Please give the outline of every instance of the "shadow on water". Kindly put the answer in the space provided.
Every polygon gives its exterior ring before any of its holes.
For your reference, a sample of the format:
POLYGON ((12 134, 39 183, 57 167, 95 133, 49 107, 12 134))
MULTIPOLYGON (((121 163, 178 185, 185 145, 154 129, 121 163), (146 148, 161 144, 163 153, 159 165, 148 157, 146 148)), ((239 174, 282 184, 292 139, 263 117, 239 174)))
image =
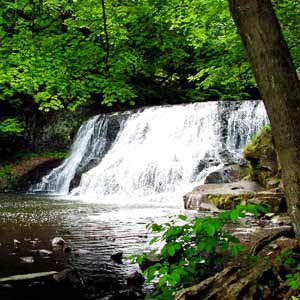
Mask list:
POLYGON ((8 276, 38 272, 59 271, 69 268, 75 268, 84 282, 84 287, 79 290, 53 284, 52 280, 24 282, 12 285, 8 284, 0 286, 0 300, 21 300, 49 299, 70 297, 74 299, 101 299, 106 296, 126 289, 126 277, 137 270, 137 266, 125 260, 123 264, 119 264, 111 260, 111 255, 123 251, 124 257, 147 250, 147 242, 150 238, 146 232, 145 225, 153 221, 163 221, 170 215, 179 214, 179 208, 170 207, 133 204, 127 206, 89 203, 78 201, 66 200, 25 195, 0 195, 0 278, 8 276), (62 237, 70 248, 65 251, 61 248, 54 250, 50 241, 55 237, 62 237), (50 255, 36 255, 36 251, 42 249, 54 252, 50 255), (25 257, 33 257, 34 262, 28 263, 21 260, 25 257))

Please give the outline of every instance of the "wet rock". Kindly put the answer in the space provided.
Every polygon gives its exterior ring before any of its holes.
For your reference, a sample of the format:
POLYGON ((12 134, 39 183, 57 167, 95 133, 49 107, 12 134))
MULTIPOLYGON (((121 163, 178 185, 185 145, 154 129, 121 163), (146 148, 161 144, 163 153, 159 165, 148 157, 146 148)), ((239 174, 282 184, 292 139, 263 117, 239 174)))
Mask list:
POLYGON ((208 209, 213 210, 214 208, 221 209, 233 209, 238 204, 248 204, 246 203, 266 205, 270 212, 286 212, 286 201, 284 195, 281 193, 272 192, 263 190, 261 186, 254 182, 242 181, 233 183, 225 184, 205 184, 194 188, 192 192, 188 193, 183 197, 184 203, 184 207, 187 209, 206 210, 208 209))
POLYGON ((59 237, 55 237, 51 242, 52 246, 55 247, 60 246, 64 246, 66 243, 63 238, 59 237))
POLYGON ((219 156, 221 157, 222 162, 225 166, 234 165, 238 163, 239 159, 239 157, 234 153, 226 149, 223 150, 219 152, 219 156))
POLYGON ((69 246, 67 246, 63 248, 63 252, 66 253, 71 253, 72 252, 72 248, 69 246))
MULTIPOLYGON (((122 122, 127 116, 128 113, 121 113, 113 114, 109 115, 107 121, 106 134, 106 138, 101 140, 101 147, 97 147, 102 149, 102 151, 98 151, 92 155, 88 155, 84 157, 79 165, 76 170, 76 172, 70 184, 70 190, 78 186, 81 180, 81 176, 100 163, 102 159, 107 152, 110 148, 116 137, 120 129, 122 122)), ((98 133, 91 136, 91 140, 99 139, 98 133)), ((93 147, 91 146, 95 143, 93 141, 89 143, 89 147, 93 147)), ((90 149, 92 150, 85 152, 89 153, 94 149, 90 149)))
POLYGON ((11 289, 13 288, 13 285, 11 284, 0 284, 0 288, 11 289))
POLYGON ((141 273, 136 271, 132 274, 126 279, 128 287, 129 286, 139 286, 143 285, 143 284, 145 280, 142 274, 141 273))
POLYGON ((230 166, 226 166, 220 169, 209 174, 206 178, 204 183, 207 184, 215 184, 228 183, 240 181, 242 178, 240 165, 232 165, 230 166))
POLYGON ((83 281, 79 274, 77 270, 69 268, 70 269, 66 269, 58 273, 53 275, 53 279, 58 283, 73 287, 74 288, 82 288, 84 285, 83 281))
POLYGON ((45 281, 34 281, 28 284, 29 289, 30 288, 43 288, 47 287, 47 285, 45 281))
POLYGON ((140 265, 139 263, 139 266, 142 272, 143 271, 144 271, 151 266, 161 261, 160 260, 157 256, 148 256, 146 259, 145 257, 140 265))
POLYGON ((112 255, 111 254, 111 259, 115 262, 119 264, 122 264, 123 263, 122 258, 123 260, 123 253, 121 250, 120 252, 116 253, 112 255))
POLYGON ((42 257, 48 257, 53 254, 53 252, 45 249, 39 249, 37 250, 31 250, 31 253, 34 255, 42 257))
POLYGON ((137 291, 133 289, 130 289, 126 290, 122 290, 117 292, 109 298, 107 299, 112 300, 140 300, 144 299, 145 294, 144 296, 141 292, 142 291, 137 291))
POLYGON ((37 248, 38 246, 38 241, 34 241, 34 240, 30 242, 34 248, 37 248))
POLYGON ((275 215, 275 213, 266 213, 263 217, 263 219, 269 220, 272 219, 275 215))
POLYGON ((26 257, 21 257, 19 258, 21 263, 25 263, 30 264, 34 263, 34 257, 30 256, 26 257))
POLYGON ((15 247, 19 246, 21 243, 19 240, 14 239, 13 242, 15 247))
POLYGON ((48 256, 53 254, 53 252, 45 249, 40 249, 39 251, 38 249, 38 254, 41 256, 48 256))
POLYGON ((289 216, 275 215, 271 220, 272 223, 278 225, 282 226, 285 225, 290 226, 292 224, 291 220, 289 216))

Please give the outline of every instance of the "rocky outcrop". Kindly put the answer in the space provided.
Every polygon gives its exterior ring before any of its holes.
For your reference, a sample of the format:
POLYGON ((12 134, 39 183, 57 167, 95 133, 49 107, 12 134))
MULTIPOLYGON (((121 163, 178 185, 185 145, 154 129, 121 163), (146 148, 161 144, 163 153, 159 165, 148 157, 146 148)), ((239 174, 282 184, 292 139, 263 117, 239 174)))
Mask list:
POLYGON ((256 204, 262 204, 268 207, 270 212, 279 212, 286 211, 286 207, 284 195, 279 192, 266 191, 255 182, 243 181, 225 184, 206 184, 198 186, 184 196, 184 206, 186 209, 207 210, 217 211, 219 209, 233 209, 236 205, 249 203, 256 204))
POLYGON ((258 182, 261 185, 267 189, 278 191, 282 191, 281 170, 278 160, 270 127, 268 126, 261 130, 259 134, 245 147, 244 152, 244 156, 249 162, 251 169, 251 179, 258 182))
POLYGON ((35 149, 45 150, 49 150, 49 145, 52 150, 64 150, 69 148, 78 129, 82 123, 84 121, 92 114, 85 109, 79 109, 74 112, 66 110, 60 111, 55 111, 50 113, 44 114, 42 118, 36 128, 34 134, 35 137, 33 143, 35 143, 31 146, 35 149))
POLYGON ((40 181, 40 179, 48 173, 52 169, 58 166, 62 162, 62 158, 48 157, 34 157, 34 158, 23 160, 16 163, 8 175, 0 177, 0 192, 26 192, 29 186, 40 181))

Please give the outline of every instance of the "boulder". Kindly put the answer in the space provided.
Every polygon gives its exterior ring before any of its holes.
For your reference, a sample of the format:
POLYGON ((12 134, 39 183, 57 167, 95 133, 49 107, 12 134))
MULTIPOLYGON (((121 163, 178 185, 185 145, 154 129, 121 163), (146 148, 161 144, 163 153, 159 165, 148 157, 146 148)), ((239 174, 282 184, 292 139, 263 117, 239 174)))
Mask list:
POLYGON ((152 255, 152 256, 150 255, 143 259, 143 260, 141 264, 139 264, 139 266, 142 272, 143 272, 148 268, 153 265, 161 261, 160 260, 157 256, 152 255))
POLYGON ((121 251, 119 252, 118 252, 114 254, 111 255, 111 259, 116 263, 121 264, 123 263, 122 258, 123 260, 123 252, 121 251))
POLYGON ((66 243, 63 238, 59 237, 55 237, 51 242, 52 246, 55 247, 60 246, 64 246, 66 243))
POLYGON ((142 284, 146 281, 145 280, 143 276, 140 272, 136 271, 134 273, 127 277, 126 282, 127 282, 127 286, 139 286, 144 285, 142 284))
POLYGON ((82 288, 84 285, 83 281, 79 274, 77 270, 70 268, 69 269, 65 269, 60 272, 53 275, 53 278, 57 283, 72 287, 73 288, 82 288))
POLYGON ((240 181, 242 179, 242 175, 241 168, 239 165, 229 165, 231 166, 226 166, 219 169, 209 174, 206 178, 204 182, 206 184, 215 184, 228 183, 240 181))
POLYGON ((21 263, 25 263, 30 264, 34 263, 35 259, 34 261, 34 257, 30 256, 26 256, 28 257, 21 257, 19 258, 21 263))
POLYGON ((184 206, 186 209, 207 210, 229 209, 233 209, 236 205, 249 203, 256 204, 262 204, 268 207, 270 212, 286 212, 286 205, 284 196, 282 193, 263 190, 264 189, 255 182, 243 181, 238 182, 225 184, 206 184, 198 186, 184 196, 184 206))

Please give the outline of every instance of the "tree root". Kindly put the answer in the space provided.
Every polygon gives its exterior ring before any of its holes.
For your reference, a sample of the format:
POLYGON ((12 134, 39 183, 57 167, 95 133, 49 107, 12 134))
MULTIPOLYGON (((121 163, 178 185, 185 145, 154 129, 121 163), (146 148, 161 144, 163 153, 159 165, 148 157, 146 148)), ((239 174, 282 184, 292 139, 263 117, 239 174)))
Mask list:
POLYGON ((271 271, 272 267, 267 261, 263 261, 250 268, 244 268, 239 265, 237 266, 232 266, 225 268, 222 272, 218 273, 214 276, 209 278, 194 286, 182 290, 176 293, 174 299, 177 300, 239 300, 245 299, 250 300, 257 300, 256 295, 257 293, 256 288, 258 284, 258 280, 262 278, 267 273, 271 271))
POLYGON ((249 250, 250 255, 255 256, 266 246, 275 240, 281 237, 294 238, 295 236, 295 234, 292 228, 292 227, 288 228, 285 228, 275 232, 276 233, 269 234, 260 239, 251 247, 250 252, 249 250))
MULTIPOLYGON (((284 299, 279 297, 278 296, 278 291, 282 291, 283 285, 288 290, 285 284, 285 279, 281 278, 278 272, 279 269, 275 257, 280 253, 274 252, 274 257, 260 257, 256 263, 245 263, 237 262, 233 263, 220 272, 193 286, 179 291, 175 293, 174 300, 244 300, 273 299, 284 299)), ((255 244, 248 252, 252 255, 257 255, 266 246, 275 240, 281 237, 293 237, 294 235, 292 228, 285 228, 267 235, 260 239, 255 244)), ((293 243, 291 243, 286 247, 292 249, 294 248, 293 243)))

